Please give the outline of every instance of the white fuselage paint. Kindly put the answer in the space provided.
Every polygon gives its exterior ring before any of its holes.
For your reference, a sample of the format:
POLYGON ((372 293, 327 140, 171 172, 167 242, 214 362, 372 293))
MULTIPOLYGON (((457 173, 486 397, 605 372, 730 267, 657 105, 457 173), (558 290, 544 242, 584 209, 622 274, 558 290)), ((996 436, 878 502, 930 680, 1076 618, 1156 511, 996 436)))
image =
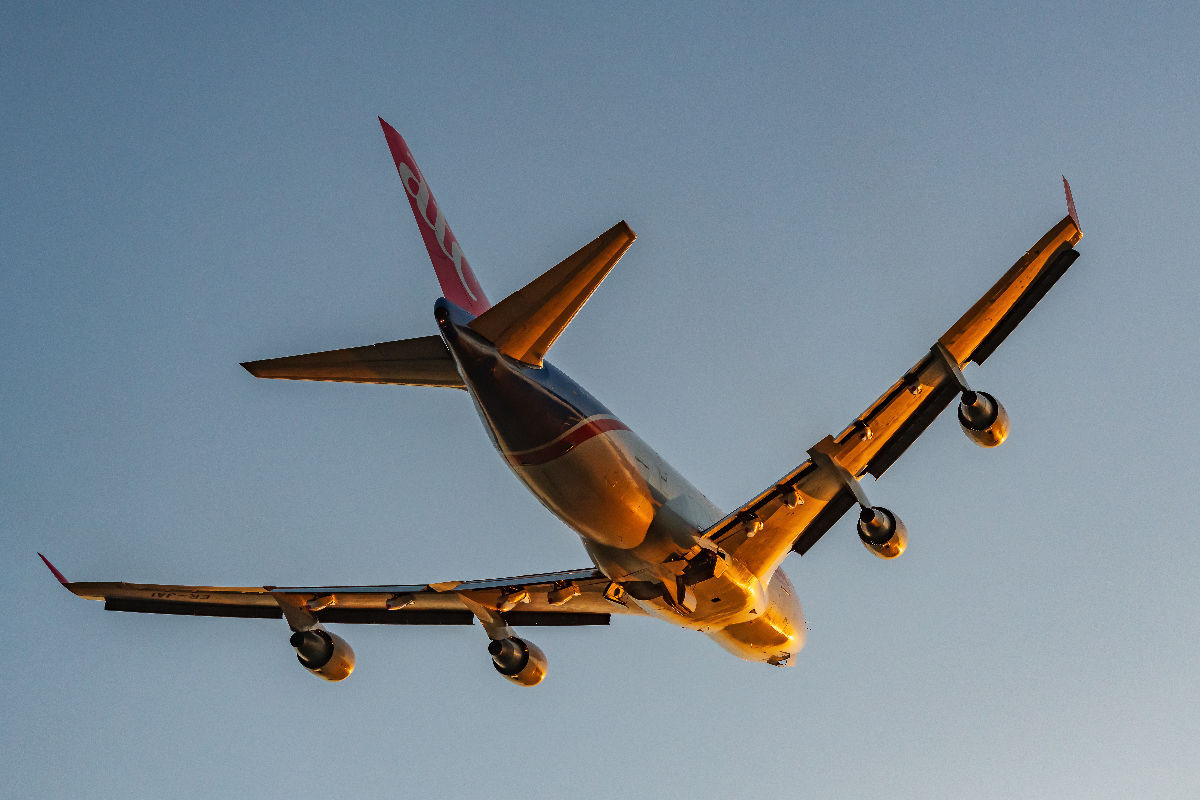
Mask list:
MULTIPOLYGON (((685 558, 700 549, 701 532, 720 519, 724 514, 631 430, 616 430, 597 434, 548 463, 532 466, 511 465, 515 474, 546 507, 578 533, 597 567, 616 583, 651 582, 675 587, 685 558)), ((777 569, 766 584, 729 553, 720 554, 726 566, 719 575, 689 586, 691 611, 665 597, 643 600, 626 595, 625 601, 634 603, 650 614, 680 626, 704 632, 736 656, 753 661, 787 662, 803 647, 806 629, 802 612, 787 574, 777 569)))
POLYGON ((451 304, 439 300, 434 314, 483 423, 513 472, 545 506, 578 534, 599 571, 625 589, 623 603, 634 603, 649 614, 683 627, 704 632, 732 653, 747 660, 786 664, 803 648, 806 630, 802 612, 788 577, 779 569, 766 576, 757 575, 738 559, 701 535, 724 515, 708 499, 588 393, 548 363, 536 368, 507 358, 466 325, 469 320, 451 304), (718 560, 715 569, 687 569, 692 558, 696 565, 718 560), (524 441, 523 450, 505 442, 524 441), (538 442, 535 431, 548 435, 538 442))
MULTIPOLYGON (((463 271, 464 255, 457 240, 449 229, 445 217, 437 203, 433 199, 427 183, 415 166, 415 159, 411 167, 403 161, 397 162, 397 168, 402 180, 403 186, 414 202, 422 220, 432 229, 434 237, 440 249, 452 262, 463 289, 474 302, 479 299, 472 290, 471 283, 467 279, 463 271), (429 213, 430 205, 434 211, 434 219, 430 220, 429 213)), ((411 153, 405 153, 407 159, 412 160, 411 153)))

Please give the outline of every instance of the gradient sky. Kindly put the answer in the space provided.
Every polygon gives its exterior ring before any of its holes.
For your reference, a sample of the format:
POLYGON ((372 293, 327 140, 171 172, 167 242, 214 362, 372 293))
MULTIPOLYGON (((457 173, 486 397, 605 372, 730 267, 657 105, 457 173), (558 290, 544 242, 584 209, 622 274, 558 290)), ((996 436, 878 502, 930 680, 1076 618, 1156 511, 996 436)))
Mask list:
POLYGON ((722 5, 539 4, 219 5, 164 12, 157 4, 18 4, 0 14, 0 364, 0 523, 6 677, 0 695, 0 774, 13 797, 481 796, 615 798, 795 796, 1190 798, 1200 793, 1200 610, 1195 520, 1200 209, 1200 13, 1193 4, 1058 3, 967 11, 963 3, 722 5), (786 562, 809 618, 809 642, 794 670, 737 661, 705 638, 651 620, 617 619, 610 628, 534 631, 552 672, 536 690, 515 688, 493 675, 480 628, 340 627, 358 652, 358 671, 342 685, 323 684, 297 666, 283 622, 117 615, 63 592, 34 556, 41 549, 72 579, 241 585, 399 583, 501 576, 587 565, 579 541, 526 493, 492 450, 466 394, 432 389, 254 381, 237 362, 432 333, 436 283, 375 116, 403 132, 490 297, 500 299, 622 218, 641 237, 554 348, 552 356, 722 507, 733 508, 803 460, 805 449, 861 412, 1064 213, 1059 174, 1071 178, 1085 235, 1075 266, 971 381, 1005 401, 1014 422, 1010 442, 993 452, 970 445, 948 413, 868 493, 908 522, 910 550, 892 564, 870 557, 844 519, 809 554, 786 562))

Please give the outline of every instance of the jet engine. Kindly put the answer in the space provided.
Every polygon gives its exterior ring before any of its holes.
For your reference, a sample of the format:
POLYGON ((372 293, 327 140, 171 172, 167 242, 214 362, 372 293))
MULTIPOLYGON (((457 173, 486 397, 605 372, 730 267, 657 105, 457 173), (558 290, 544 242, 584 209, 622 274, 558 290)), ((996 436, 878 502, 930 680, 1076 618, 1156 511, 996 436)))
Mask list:
POLYGON ((308 630, 295 632, 290 639, 290 644, 296 651, 299 662, 312 673, 326 680, 334 682, 343 680, 351 674, 355 665, 355 656, 352 648, 344 639, 321 628, 316 628, 308 630))
POLYGON ((991 395, 984 392, 966 390, 962 394, 958 410, 958 419, 965 434, 978 445, 989 448, 994 447, 1004 442, 1009 433, 1009 417, 1003 406, 991 395))
POLYGON ((869 550, 882 559, 892 559, 902 554, 907 545, 907 529, 901 520, 890 510, 880 507, 864 507, 861 512, 857 526, 860 539, 869 550))
POLYGON ((547 672, 548 660, 542 650, 533 644, 516 637, 490 641, 488 648, 495 669, 512 682, 525 686, 534 686, 543 680, 547 672))

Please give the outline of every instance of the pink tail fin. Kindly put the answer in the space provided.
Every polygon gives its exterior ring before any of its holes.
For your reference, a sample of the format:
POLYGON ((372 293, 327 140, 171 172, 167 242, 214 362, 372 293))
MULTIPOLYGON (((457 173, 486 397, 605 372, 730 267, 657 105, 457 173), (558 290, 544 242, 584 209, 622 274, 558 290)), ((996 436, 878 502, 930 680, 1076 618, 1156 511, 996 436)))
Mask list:
POLYGON ((407 145, 397 131, 381 118, 379 120, 422 236, 444 295, 450 301, 475 315, 482 314, 490 305, 456 239, 449 227, 407 145))

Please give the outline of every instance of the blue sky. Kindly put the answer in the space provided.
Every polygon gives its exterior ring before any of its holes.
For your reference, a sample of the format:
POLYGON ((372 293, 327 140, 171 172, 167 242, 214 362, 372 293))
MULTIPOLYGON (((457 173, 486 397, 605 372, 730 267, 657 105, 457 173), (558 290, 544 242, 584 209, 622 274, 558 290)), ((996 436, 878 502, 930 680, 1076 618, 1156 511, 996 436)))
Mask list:
POLYGON ((475 796, 502 786, 530 797, 805 796, 978 797, 1195 797, 1200 553, 1192 546, 1198 294, 1198 13, 1191 5, 1035 4, 970 11, 960 4, 732 5, 687 3, 662 8, 397 4, 164 10, 150 3, 11 8, 0 17, 0 253, 0 442, 0 576, 9 599, 0 627, 8 647, 0 769, 15 796, 240 796, 326 786, 342 796, 475 796), (403 132, 490 297, 500 299, 622 218, 640 237, 551 354, 722 507, 734 507, 804 459, 805 448, 855 417, 1063 213, 1059 174, 1072 178, 1085 235, 1077 264, 972 380, 1008 405, 1014 433, 996 452, 972 447, 947 413, 869 493, 908 522, 911 548, 893 564, 869 556, 844 520, 806 556, 786 562, 810 621, 809 643, 795 670, 774 670, 734 660, 703 637, 647 620, 618 620, 608 629, 538 631, 552 674, 539 688, 520 691, 493 676, 480 629, 343 628, 360 660, 351 680, 328 686, 297 667, 282 622, 114 615, 61 591, 34 556, 41 549, 72 579, 231 584, 396 583, 507 575, 587 565, 579 541, 524 491, 491 448, 465 394, 436 390, 253 381, 237 362, 432 333, 436 285, 375 116, 403 132))

